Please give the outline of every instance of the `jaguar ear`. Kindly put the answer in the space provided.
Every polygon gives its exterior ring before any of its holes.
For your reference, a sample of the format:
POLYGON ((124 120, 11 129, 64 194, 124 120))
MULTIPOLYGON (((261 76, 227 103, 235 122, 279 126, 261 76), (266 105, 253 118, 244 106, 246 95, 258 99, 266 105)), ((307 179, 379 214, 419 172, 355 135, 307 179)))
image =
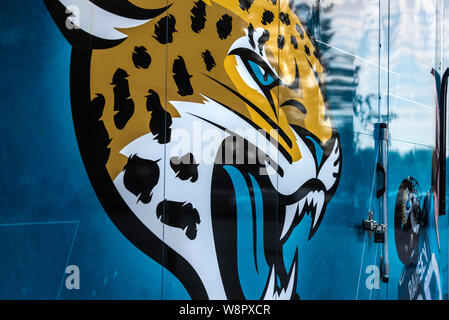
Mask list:
POLYGON ((49 11, 59 28, 68 41, 74 46, 83 48, 98 49, 102 49, 116 46, 128 37, 117 29, 123 29, 136 27, 145 23, 165 12, 170 6, 157 9, 145 9, 138 7, 126 0, 44 0, 49 11))

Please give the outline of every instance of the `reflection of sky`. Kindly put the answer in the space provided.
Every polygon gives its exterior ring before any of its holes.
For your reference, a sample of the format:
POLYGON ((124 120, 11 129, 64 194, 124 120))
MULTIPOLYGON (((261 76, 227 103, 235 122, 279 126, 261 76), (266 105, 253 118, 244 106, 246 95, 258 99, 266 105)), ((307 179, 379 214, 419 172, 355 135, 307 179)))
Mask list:
POLYGON ((400 140, 410 141, 430 146, 434 146, 435 120, 435 107, 434 84, 433 78, 430 73, 435 64, 436 56, 436 0, 422 0, 418 1, 402 0, 391 3, 391 20, 390 61, 391 69, 401 75, 398 83, 391 82, 397 88, 390 91, 391 95, 390 112, 397 118, 392 121, 392 138, 400 140))
MULTIPOLYGON (((357 99, 361 104, 352 110, 352 124, 355 132, 372 133, 373 123, 378 121, 377 107, 378 103, 376 97, 379 92, 378 74, 380 70, 380 93, 382 97, 380 112, 384 120, 388 112, 387 104, 388 92, 390 96, 389 111, 392 138, 400 141, 413 142, 432 147, 434 143, 435 122, 434 117, 435 104, 433 76, 429 73, 435 65, 436 57, 436 0, 409 0, 391 1, 390 32, 390 45, 388 49, 388 2, 372 0, 363 1, 355 0, 325 0, 321 2, 322 8, 331 7, 330 12, 321 15, 331 20, 332 38, 325 46, 331 48, 325 56, 325 63, 330 66, 338 65, 342 68, 347 68, 339 56, 348 56, 346 63, 352 64, 353 69, 359 67, 357 74, 357 99), (379 53, 379 10, 380 8, 382 45, 379 53), (390 70, 388 72, 388 54, 389 56, 390 70), (389 93, 387 86, 389 80, 389 93)), ((444 47, 449 47, 447 40, 444 47)), ((345 107, 346 114, 350 109, 345 107)), ((445 28, 449 28, 447 22, 445 28)))

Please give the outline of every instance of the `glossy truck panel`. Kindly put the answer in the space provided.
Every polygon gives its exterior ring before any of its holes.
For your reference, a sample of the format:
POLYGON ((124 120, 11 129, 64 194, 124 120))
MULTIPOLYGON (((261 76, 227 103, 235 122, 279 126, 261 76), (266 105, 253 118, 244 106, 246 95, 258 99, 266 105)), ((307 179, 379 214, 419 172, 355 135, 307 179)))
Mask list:
POLYGON ((0 258, 0 299, 298 300, 447 300, 448 272, 447 156, 449 151, 447 128, 447 81, 449 62, 449 0, 151 0, 25 0, 0 3, 0 56, 1 84, 0 133, 6 138, 0 156, 0 258))

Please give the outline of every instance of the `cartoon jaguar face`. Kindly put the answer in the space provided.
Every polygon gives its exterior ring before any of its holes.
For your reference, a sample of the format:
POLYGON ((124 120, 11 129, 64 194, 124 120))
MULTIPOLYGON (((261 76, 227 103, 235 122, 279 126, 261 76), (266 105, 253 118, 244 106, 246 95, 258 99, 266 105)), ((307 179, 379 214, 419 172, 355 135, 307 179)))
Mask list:
POLYGON ((71 94, 74 122, 81 153, 92 184, 107 213, 123 234, 141 250, 176 275, 193 299, 296 299, 298 254, 290 266, 284 264, 283 246, 302 219, 309 215, 310 240, 321 223, 328 204, 336 191, 341 171, 341 150, 339 136, 333 124, 322 86, 324 70, 310 36, 286 0, 134 0, 130 1, 80 0, 46 0, 47 7, 63 33, 73 46, 71 66, 71 94))

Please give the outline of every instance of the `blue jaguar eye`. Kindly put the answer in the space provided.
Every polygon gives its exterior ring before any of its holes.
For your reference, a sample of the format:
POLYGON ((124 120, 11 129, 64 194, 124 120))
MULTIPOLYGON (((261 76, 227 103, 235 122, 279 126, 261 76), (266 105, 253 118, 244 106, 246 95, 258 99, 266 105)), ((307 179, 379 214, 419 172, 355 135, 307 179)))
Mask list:
POLYGON ((238 48, 231 51, 229 55, 239 56, 249 74, 257 84, 262 90, 270 90, 277 86, 280 81, 274 70, 273 71, 264 59, 255 52, 249 49, 245 48, 238 48))
POLYGON ((260 65, 253 61, 249 60, 248 61, 249 65, 254 75, 261 85, 265 86, 269 86, 273 84, 275 80, 270 74, 268 71, 263 69, 260 65))

